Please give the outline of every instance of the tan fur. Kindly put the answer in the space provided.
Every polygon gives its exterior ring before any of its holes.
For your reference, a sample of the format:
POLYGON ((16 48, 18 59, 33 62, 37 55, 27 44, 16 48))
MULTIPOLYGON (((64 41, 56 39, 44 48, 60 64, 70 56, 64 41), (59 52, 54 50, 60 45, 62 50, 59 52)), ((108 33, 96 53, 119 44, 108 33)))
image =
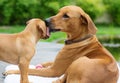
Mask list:
MULTIPOLYGON (((46 63, 49 67, 47 67, 37 70, 39 69, 31 69, 29 70, 29 74, 48 77, 53 77, 60 76, 64 74, 63 78, 57 80, 52 83, 117 83, 118 75, 118 70, 116 62, 112 55, 103 47, 97 39, 95 35, 97 30, 94 24, 91 19, 80 7, 74 6, 66 6, 62 8, 61 8, 58 14, 46 20, 46 21, 51 29, 58 29, 66 33, 67 35, 67 40, 78 41, 76 40, 82 39, 82 41, 70 44, 65 45, 61 50, 56 57, 56 58, 52 65, 50 65, 46 63), (85 39, 84 38, 88 36, 88 35, 92 35, 92 36, 86 39, 85 39), (67 18, 66 16, 67 14, 67 18)), ((19 71, 17 71, 13 73, 19 73, 19 71)))
POLYGON ((21 32, 16 34, 0 34, 0 60, 3 61, 14 64, 18 64, 19 66, 19 67, 21 74, 21 78, 20 83, 29 83, 28 80, 28 76, 27 78, 28 72, 28 68, 31 58, 34 56, 36 44, 39 39, 41 38, 45 38, 46 36, 46 28, 45 24, 42 20, 38 19, 33 19, 29 21, 24 31, 21 32))

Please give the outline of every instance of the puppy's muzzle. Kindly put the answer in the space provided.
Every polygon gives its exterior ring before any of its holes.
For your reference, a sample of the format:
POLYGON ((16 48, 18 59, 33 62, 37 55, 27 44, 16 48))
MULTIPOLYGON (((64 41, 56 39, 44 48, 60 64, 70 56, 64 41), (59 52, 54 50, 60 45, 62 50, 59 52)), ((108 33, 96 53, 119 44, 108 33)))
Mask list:
POLYGON ((52 18, 47 18, 46 20, 45 18, 45 23, 47 27, 48 27, 50 32, 53 32, 60 31, 60 29, 55 29, 54 23, 52 23, 52 18))

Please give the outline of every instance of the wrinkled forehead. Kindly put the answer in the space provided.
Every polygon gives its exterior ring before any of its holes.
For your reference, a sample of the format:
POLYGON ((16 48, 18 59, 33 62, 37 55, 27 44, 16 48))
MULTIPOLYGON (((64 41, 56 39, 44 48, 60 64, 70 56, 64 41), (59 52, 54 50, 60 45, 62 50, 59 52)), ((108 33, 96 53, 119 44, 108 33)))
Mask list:
POLYGON ((59 13, 64 14, 66 14, 72 17, 80 17, 80 15, 84 15, 85 13, 80 7, 74 6, 66 6, 62 8, 59 10, 59 13))

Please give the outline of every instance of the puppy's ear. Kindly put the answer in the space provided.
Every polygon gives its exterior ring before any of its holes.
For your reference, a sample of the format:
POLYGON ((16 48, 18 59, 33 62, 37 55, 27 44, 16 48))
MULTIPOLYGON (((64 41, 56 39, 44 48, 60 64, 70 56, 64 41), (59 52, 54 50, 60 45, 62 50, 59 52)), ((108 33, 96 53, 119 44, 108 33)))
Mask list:
POLYGON ((40 33, 44 36, 46 36, 46 32, 47 32, 46 28, 45 23, 41 23, 37 25, 37 27, 40 33))
POLYGON ((83 14, 85 15, 81 15, 81 20, 83 24, 87 25, 87 26, 89 33, 94 35, 95 34, 96 34, 97 29, 95 25, 91 19, 87 14, 83 14))

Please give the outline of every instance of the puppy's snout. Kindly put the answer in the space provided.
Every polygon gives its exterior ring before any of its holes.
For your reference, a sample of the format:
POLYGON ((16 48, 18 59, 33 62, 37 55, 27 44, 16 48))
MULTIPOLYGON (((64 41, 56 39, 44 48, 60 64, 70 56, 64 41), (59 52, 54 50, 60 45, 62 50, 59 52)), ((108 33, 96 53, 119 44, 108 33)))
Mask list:
POLYGON ((45 22, 46 26, 49 26, 50 24, 51 18, 47 18, 46 20, 45 18, 45 22))

